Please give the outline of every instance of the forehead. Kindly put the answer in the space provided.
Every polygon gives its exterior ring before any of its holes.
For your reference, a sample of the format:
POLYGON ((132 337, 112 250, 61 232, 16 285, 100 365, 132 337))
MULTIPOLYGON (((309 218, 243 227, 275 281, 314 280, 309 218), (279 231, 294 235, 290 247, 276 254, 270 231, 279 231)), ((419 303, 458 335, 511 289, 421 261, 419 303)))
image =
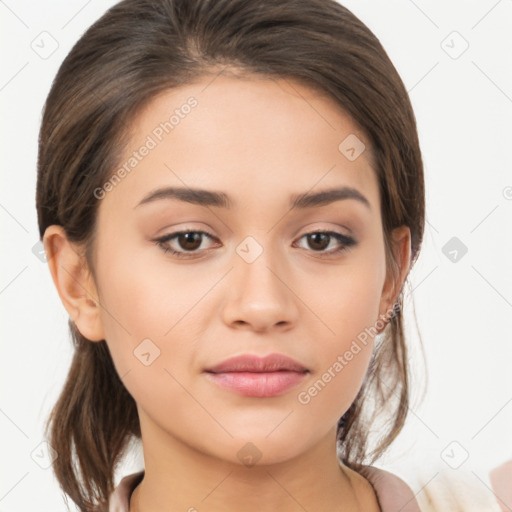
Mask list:
POLYGON ((192 84, 164 91, 150 101, 131 123, 131 137, 118 168, 114 173, 124 168, 123 177, 107 195, 109 202, 120 201, 119 207, 136 206, 148 192, 162 186, 190 187, 226 191, 238 208, 257 200, 262 207, 264 200, 282 202, 291 195, 343 185, 359 189, 377 207, 379 199, 369 140, 366 136, 336 101, 320 91, 286 78, 272 79, 255 75, 240 77, 215 75, 206 77, 192 84))

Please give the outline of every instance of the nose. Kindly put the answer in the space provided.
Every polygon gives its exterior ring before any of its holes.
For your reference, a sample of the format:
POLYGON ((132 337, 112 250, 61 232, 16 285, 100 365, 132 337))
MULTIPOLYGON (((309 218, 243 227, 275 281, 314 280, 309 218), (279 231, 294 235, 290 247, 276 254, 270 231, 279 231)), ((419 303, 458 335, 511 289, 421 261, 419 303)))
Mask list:
POLYGON ((256 260, 250 263, 246 262, 236 254, 235 267, 230 274, 228 297, 223 309, 223 321, 231 327, 253 330, 257 332, 265 332, 273 329, 288 330, 296 323, 298 316, 297 298, 293 291, 293 285, 288 284, 290 272, 284 271, 284 265, 278 263, 269 257, 269 251, 265 250, 256 260))

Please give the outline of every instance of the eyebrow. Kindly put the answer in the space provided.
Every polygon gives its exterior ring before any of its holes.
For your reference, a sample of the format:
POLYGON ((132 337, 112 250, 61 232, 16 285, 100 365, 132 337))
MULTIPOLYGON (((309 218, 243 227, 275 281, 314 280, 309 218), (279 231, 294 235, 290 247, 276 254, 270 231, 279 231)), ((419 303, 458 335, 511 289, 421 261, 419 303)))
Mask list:
MULTIPOLYGON (((147 195, 137 204, 135 208, 158 200, 165 200, 174 199, 202 206, 209 206, 229 209, 233 207, 235 203, 226 193, 196 188, 164 187, 151 192, 147 195)), ((358 201, 371 210, 371 205, 367 198, 355 188, 345 186, 338 188, 333 188, 313 193, 304 193, 292 195, 289 202, 290 209, 302 209, 327 205, 338 200, 353 199, 358 201)))

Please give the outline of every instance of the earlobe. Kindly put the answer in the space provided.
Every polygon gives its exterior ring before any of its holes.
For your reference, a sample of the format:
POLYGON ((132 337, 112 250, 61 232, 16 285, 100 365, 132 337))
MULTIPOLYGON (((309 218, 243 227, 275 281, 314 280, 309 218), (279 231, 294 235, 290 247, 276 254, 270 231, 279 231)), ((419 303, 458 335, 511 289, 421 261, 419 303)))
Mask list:
POLYGON ((63 227, 58 225, 51 225, 45 231, 43 241, 50 272, 55 286, 62 302, 67 312, 81 334, 90 341, 100 341, 105 339, 101 322, 100 307, 96 286, 84 256, 77 245, 69 241, 63 227))
MULTIPOLYGON (((394 309, 396 310, 395 304, 399 296, 410 269, 411 257, 411 237, 410 228, 404 225, 394 229, 392 235, 393 249, 397 266, 396 272, 388 271, 382 292, 380 305, 379 318, 388 321, 394 309)), ((384 330, 380 328, 379 332, 384 330)))

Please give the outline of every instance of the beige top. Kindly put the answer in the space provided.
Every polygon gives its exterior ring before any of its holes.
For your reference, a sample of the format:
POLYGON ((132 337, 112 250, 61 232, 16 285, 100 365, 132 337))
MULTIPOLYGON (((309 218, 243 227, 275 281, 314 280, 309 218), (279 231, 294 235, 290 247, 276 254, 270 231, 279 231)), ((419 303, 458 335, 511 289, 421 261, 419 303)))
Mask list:
POLYGON ((512 510, 512 459, 493 469, 490 473, 490 480, 493 492, 494 492, 497 500, 503 512, 506 512, 512 510))
MULTIPOLYGON (((382 512, 421 512, 412 490, 409 487, 404 481, 395 475, 387 471, 370 466, 365 466, 363 472, 365 477, 370 483, 375 491, 380 508, 382 512)), ((124 477, 110 496, 108 512, 129 512, 129 503, 132 492, 142 479, 144 475, 144 470, 124 477)))

